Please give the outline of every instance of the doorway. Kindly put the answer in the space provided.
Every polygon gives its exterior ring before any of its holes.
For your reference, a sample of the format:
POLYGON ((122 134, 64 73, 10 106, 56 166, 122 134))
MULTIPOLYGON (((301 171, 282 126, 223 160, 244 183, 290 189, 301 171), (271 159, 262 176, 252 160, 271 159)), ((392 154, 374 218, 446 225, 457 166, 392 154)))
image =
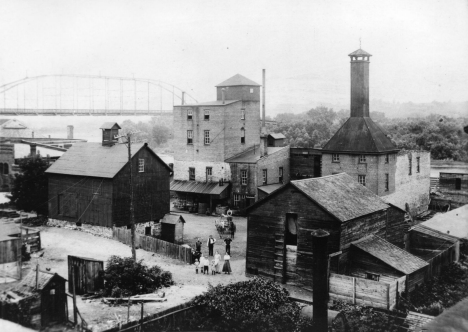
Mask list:
POLYGON ((297 279, 297 272, 296 268, 297 256, 297 229, 298 231, 297 218, 298 220, 297 214, 293 213, 286 213, 285 246, 285 279, 287 283, 291 284, 295 284, 295 280, 297 279))

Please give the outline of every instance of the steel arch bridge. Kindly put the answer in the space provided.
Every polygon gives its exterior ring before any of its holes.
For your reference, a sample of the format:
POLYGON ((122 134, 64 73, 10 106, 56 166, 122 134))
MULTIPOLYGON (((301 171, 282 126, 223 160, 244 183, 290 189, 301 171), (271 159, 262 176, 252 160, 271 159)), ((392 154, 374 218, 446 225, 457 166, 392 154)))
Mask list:
POLYGON ((141 78, 61 74, 63 75, 43 75, 25 78, 0 86, 0 115, 31 116, 29 115, 68 116, 75 115, 79 116, 126 115, 167 115, 172 114, 173 105, 184 101, 197 102, 193 97, 177 87, 171 84, 157 80, 141 78))

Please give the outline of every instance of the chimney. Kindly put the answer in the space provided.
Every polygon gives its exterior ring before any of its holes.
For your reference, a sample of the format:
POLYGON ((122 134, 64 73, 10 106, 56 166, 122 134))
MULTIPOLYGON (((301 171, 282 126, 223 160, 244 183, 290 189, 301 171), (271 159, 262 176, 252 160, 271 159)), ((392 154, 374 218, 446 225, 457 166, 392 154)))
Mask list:
POLYGON ((32 131, 32 138, 34 138, 34 131, 32 131))
POLYGON ((184 101, 185 97, 185 93, 183 90, 182 93, 181 104, 183 105, 186 103, 184 101))
POLYGON ((74 132, 74 126, 72 125, 68 125, 67 128, 67 139, 73 139, 74 134, 73 130, 74 132))
POLYGON ((225 89, 223 88, 221 89, 222 99, 222 104, 225 104, 225 89))
POLYGON ((260 136, 260 157, 265 157, 268 153, 267 142, 268 134, 265 125, 265 86, 266 82, 265 77, 265 69, 263 69, 263 73, 262 94, 263 95, 262 100, 262 126, 260 136))
POLYGON ((351 61, 351 117, 369 117, 369 61, 371 54, 370 54, 360 49, 350 54, 349 54, 351 61))
POLYGON ((30 153, 31 157, 35 157, 37 153, 37 145, 35 144, 30 144, 30 153))
POLYGON ((321 332, 328 332, 328 256, 327 245, 329 233, 320 229, 312 232, 312 250, 313 258, 312 256, 313 296, 313 317, 314 331, 321 332))

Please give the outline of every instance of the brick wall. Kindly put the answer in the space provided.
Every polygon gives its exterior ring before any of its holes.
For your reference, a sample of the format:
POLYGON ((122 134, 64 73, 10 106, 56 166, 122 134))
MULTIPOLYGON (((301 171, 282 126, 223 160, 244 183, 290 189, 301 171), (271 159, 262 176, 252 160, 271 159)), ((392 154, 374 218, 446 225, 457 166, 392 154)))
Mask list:
POLYGON ((395 178, 395 193, 383 197, 384 200, 397 206, 402 209, 404 209, 407 202, 410 209, 410 212, 413 216, 427 210, 430 200, 429 196, 430 186, 430 153, 425 151, 402 151, 397 155, 395 178), (417 173, 417 158, 420 157, 420 171, 417 173), (409 176, 409 165, 410 159, 412 164, 412 174, 409 176))
POLYGON ((257 186, 263 185, 263 170, 266 169, 267 171, 267 184, 272 184, 279 183, 279 168, 283 166, 283 183, 289 182, 289 158, 290 148, 291 147, 287 146, 282 149, 270 155, 268 155, 260 159, 257 164, 257 186))
POLYGON ((324 153, 322 156, 322 176, 325 176, 334 174, 344 172, 356 179, 358 182, 358 175, 366 175, 366 187, 368 188, 376 194, 380 196, 391 194, 395 191, 395 172, 397 160, 396 154, 388 154, 388 164, 385 159, 385 155, 366 155, 366 163, 359 163, 359 155, 339 154, 339 162, 332 162, 332 154, 324 153), (385 174, 389 174, 389 187, 387 192, 385 186, 385 174))
POLYGON ((174 180, 189 180, 189 168, 191 167, 195 168, 195 181, 206 182, 206 167, 212 167, 212 171, 211 182, 218 182, 220 178, 230 181, 231 179, 231 172, 230 167, 228 163, 221 162, 199 161, 180 161, 174 160, 174 180))

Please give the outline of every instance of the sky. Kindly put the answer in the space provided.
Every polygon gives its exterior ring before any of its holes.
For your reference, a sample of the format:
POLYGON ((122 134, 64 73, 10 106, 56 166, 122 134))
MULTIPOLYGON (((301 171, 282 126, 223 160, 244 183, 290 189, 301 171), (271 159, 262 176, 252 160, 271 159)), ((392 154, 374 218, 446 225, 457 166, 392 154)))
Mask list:
POLYGON ((322 103, 349 104, 350 79, 349 54, 360 47, 372 54, 370 68, 370 98, 399 102, 468 101, 468 0, 434 0, 324 1, 320 0, 266 1, 212 1, 208 0, 186 1, 182 0, 134 1, 105 0, 83 1, 0 0, 0 85, 29 76, 48 74, 77 74, 151 78, 168 82, 194 95, 198 101, 215 100, 215 85, 238 73, 261 84, 262 69, 266 69, 266 89, 267 109, 277 110, 284 104, 312 106, 322 103))

